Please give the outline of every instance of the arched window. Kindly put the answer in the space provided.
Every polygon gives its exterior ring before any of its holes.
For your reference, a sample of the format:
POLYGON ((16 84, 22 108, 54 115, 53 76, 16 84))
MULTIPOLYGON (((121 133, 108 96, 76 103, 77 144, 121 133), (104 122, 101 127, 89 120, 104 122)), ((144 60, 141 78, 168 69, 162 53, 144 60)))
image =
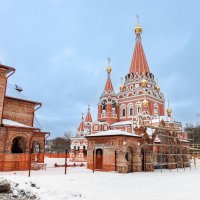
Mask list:
POLYGON ((106 106, 107 102, 108 101, 104 100, 102 102, 102 113, 106 113, 106 108, 107 104, 106 106))
POLYGON ((115 113, 116 111, 116 103, 113 99, 112 101, 112 112, 115 113))
POLYGON ((141 106, 139 104, 137 107, 137 113, 140 114, 142 110, 141 111, 141 106))
POLYGON ((132 106, 129 110, 129 115, 132 116, 133 114, 133 110, 132 106))
POLYGON ((125 117, 126 115, 126 111, 124 107, 122 110, 122 117, 125 117))
POLYGON ((156 104, 154 104, 154 115, 157 116, 158 114, 158 105, 156 104))

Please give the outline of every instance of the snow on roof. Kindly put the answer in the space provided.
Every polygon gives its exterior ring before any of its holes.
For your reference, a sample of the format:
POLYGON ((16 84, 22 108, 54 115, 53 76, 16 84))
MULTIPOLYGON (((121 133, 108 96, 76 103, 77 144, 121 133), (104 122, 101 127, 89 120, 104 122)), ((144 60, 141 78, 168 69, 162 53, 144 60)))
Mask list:
POLYGON ((107 130, 109 131, 104 131, 92 134, 93 135, 88 135, 85 137, 89 137, 104 136, 113 136, 120 135, 127 136, 138 137, 142 137, 138 135, 137 135, 134 133, 130 133, 125 131, 119 130, 107 130))
POLYGON ((112 124, 111 126, 116 126, 127 125, 131 125, 133 123, 130 121, 120 121, 122 122, 117 122, 112 124))
POLYGON ((180 139, 181 142, 189 143, 190 141, 187 139, 180 139))
POLYGON ((3 119, 3 121, 2 121, 4 125, 9 126, 15 126, 20 127, 33 128, 33 127, 25 125, 21 123, 18 123, 18 122, 7 119, 3 119))
POLYGON ((20 91, 16 89, 16 85, 8 84, 7 85, 6 92, 6 96, 15 98, 19 99, 28 100, 22 93, 22 90, 20 93, 20 91))
POLYGON ((42 129, 41 125, 37 117, 36 116, 35 114, 34 119, 34 125, 32 125, 36 128, 42 129))
POLYGON ((151 128, 148 127, 146 131, 149 136, 152 136, 153 132, 154 134, 155 129, 151 128))

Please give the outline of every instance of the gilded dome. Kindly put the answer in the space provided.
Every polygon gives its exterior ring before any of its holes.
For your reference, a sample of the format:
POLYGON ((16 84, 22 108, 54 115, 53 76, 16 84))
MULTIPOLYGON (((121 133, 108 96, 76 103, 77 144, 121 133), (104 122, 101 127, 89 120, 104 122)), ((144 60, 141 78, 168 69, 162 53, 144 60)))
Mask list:
POLYGON ((146 87, 147 85, 147 81, 143 78, 140 84, 141 84, 142 87, 146 87))
POLYGON ((157 91, 158 93, 160 91, 160 87, 157 85, 156 84, 155 88, 157 91))
POLYGON ((109 65, 107 68, 108 69, 106 69, 108 73, 111 73, 112 69, 109 65))
POLYGON ((143 106, 146 107, 147 107, 149 102, 148 101, 146 98, 142 101, 143 106))
POLYGON ((134 28, 135 33, 142 33, 142 27, 140 25, 136 25, 134 28))
POLYGON ((120 86, 120 90, 121 92, 125 91, 125 88, 127 88, 123 85, 120 86))
POLYGON ((172 110, 173 109, 169 108, 166 110, 168 117, 171 117, 172 111, 172 110))

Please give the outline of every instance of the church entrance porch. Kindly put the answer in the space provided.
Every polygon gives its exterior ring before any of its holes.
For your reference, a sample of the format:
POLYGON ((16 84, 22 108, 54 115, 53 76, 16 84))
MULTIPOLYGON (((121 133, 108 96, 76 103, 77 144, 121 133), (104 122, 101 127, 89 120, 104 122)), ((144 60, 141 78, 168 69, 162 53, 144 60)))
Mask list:
POLYGON ((110 130, 108 131, 104 131, 96 134, 88 136, 86 136, 88 141, 87 164, 87 168, 96 170, 107 171, 117 171, 120 173, 126 173, 136 171, 141 171, 141 167, 140 150, 140 146, 138 145, 141 139, 141 136, 136 136, 133 134, 127 133, 121 130, 115 131, 110 130), (115 132, 116 135, 110 135, 115 132), (106 137, 103 135, 101 134, 106 134, 106 137))

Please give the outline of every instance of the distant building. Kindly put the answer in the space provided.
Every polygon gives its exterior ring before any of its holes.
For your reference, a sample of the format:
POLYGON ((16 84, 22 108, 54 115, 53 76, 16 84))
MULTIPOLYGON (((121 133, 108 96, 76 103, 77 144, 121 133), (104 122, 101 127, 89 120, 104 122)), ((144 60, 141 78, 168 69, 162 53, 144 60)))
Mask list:
POLYGON ((82 148, 81 144, 87 144, 87 165, 89 169, 95 168, 99 170, 110 171, 116 170, 120 172, 143 171, 152 171, 156 165, 166 168, 170 168, 189 166, 187 133, 182 133, 182 126, 180 122, 176 122, 172 117, 172 110, 169 104, 166 110, 167 115, 165 117, 165 98, 152 72, 150 71, 141 41, 142 28, 138 20, 134 30, 136 37, 136 41, 129 72, 122 81, 118 93, 115 92, 111 80, 111 72, 110 59, 108 59, 107 75, 107 79, 104 90, 100 97, 98 104, 98 117, 97 121, 90 121, 86 127, 87 119, 82 118, 81 124, 73 141, 71 146, 72 158, 76 148, 76 155, 82 155, 82 148))
POLYGON ((35 111, 40 108, 42 104, 38 102, 33 101, 26 98, 22 95, 22 88, 16 85, 11 85, 7 83, 10 76, 16 72, 14 68, 0 64, 0 120, 1 124, 0 129, 0 171, 23 170, 27 170, 29 166, 30 155, 29 152, 36 153, 32 156, 32 160, 40 163, 44 163, 44 154, 45 136, 46 132, 41 131, 40 126, 35 116, 35 111))

